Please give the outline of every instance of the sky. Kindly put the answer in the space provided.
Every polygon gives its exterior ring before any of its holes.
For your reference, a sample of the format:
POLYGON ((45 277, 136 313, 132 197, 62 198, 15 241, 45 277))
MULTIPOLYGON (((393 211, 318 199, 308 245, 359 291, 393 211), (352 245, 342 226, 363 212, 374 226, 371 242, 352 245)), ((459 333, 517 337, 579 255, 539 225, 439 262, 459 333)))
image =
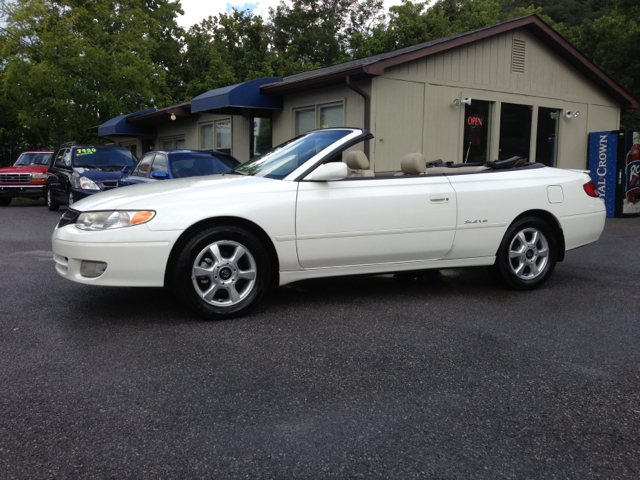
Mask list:
MULTIPOLYGON (((199 23, 204 19, 210 16, 214 16, 222 12, 226 12, 235 7, 240 10, 244 10, 248 9, 267 20, 269 13, 269 7, 274 8, 278 5, 279 0, 254 0, 252 3, 245 0, 181 0, 181 4, 185 14, 178 17, 178 24, 184 28, 188 28, 193 25, 199 23)), ((400 4, 402 0, 383 0, 386 11, 391 6, 400 4)))

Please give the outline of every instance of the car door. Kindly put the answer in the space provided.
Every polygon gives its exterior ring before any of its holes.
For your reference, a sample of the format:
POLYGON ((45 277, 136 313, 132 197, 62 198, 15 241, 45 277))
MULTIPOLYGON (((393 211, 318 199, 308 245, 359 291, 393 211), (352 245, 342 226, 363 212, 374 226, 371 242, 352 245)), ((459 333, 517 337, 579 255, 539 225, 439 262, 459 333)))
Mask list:
POLYGON ((67 199, 67 195, 66 190, 69 183, 69 178, 71 174, 71 153, 69 148, 60 148, 52 159, 48 172, 54 174, 47 182, 53 198, 57 200, 66 203, 67 199))
POLYGON ((456 194, 444 175, 353 178, 323 182, 299 181, 296 216, 296 238, 299 261, 302 267, 311 268, 416 261, 437 259, 446 255, 452 247, 455 234, 456 214, 456 194))

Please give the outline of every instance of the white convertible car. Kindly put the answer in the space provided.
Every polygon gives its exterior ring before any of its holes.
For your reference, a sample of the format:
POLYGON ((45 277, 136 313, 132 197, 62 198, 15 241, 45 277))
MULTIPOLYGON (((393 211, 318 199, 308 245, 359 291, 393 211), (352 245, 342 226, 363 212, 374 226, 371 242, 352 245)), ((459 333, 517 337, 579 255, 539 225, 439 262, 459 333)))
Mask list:
POLYGON ((115 189, 80 200, 63 215, 52 237, 56 270, 65 278, 81 283, 109 286, 170 286, 181 300, 193 310, 215 320, 243 315, 257 304, 269 287, 311 278, 360 274, 372 274, 473 266, 489 266, 493 274, 511 288, 523 290, 537 288, 546 282, 567 251, 598 240, 604 227, 605 207, 587 173, 555 169, 514 159, 480 164, 427 163, 420 153, 408 153, 401 161, 402 172, 371 172, 368 159, 355 145, 373 137, 366 129, 336 128, 310 132, 283 144, 225 174, 164 181, 115 189))

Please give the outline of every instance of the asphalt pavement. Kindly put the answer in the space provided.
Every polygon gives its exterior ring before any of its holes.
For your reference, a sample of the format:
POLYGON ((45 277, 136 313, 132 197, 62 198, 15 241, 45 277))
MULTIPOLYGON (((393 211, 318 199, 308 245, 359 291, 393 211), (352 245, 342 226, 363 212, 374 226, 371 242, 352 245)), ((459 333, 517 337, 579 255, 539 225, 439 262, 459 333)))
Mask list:
POLYGON ((60 216, 40 203, 0 207, 0 479, 179 478, 322 479, 326 478, 445 479, 640 479, 640 219, 609 219, 600 242, 569 252, 546 287, 534 292, 512 292, 494 283, 483 269, 448 270, 407 283, 388 276, 355 277, 301 282, 274 290, 249 317, 223 322, 206 322, 192 316, 162 289, 92 287, 65 281, 55 272, 49 237, 60 216))

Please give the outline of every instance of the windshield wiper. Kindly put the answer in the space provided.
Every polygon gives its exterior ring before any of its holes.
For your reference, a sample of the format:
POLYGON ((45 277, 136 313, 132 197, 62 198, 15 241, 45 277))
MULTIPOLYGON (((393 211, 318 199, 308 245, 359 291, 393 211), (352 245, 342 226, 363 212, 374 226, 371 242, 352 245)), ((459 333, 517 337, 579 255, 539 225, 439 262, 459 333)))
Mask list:
POLYGON ((249 173, 235 170, 231 170, 225 173, 228 174, 236 174, 245 176, 249 176, 250 175, 249 173))

